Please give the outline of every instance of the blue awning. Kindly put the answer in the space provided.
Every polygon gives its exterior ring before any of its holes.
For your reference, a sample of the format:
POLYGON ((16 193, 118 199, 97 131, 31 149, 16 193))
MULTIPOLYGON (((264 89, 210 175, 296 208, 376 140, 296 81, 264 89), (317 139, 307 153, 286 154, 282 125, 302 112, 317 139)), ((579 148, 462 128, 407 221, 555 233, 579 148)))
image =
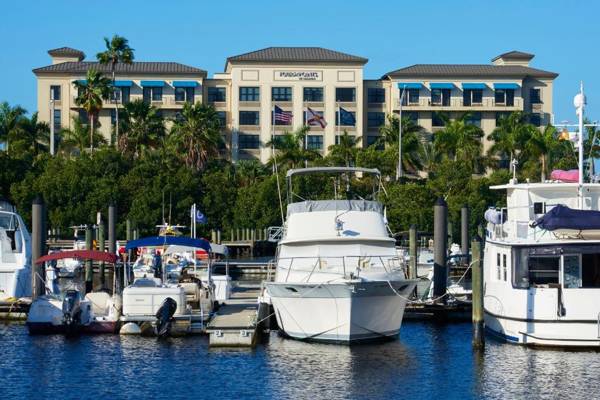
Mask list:
POLYGON ((78 80, 74 81, 74 83, 76 82, 83 85, 87 84, 87 80, 83 79, 78 80))
POLYGON ((398 84, 398 88, 401 89, 421 89, 423 86, 423 84, 419 82, 399 82, 398 84))
POLYGON ((198 82, 196 81, 173 81, 173 87, 182 87, 186 88, 191 87, 195 87, 199 86, 198 82))
POLYGON ((165 84, 165 82, 163 81, 141 81, 140 84, 143 87, 163 87, 165 84))
POLYGON ((433 89, 452 89, 456 86, 452 83, 440 82, 434 82, 430 83, 430 88, 433 89))
POLYGON ((515 83, 494 83, 494 89, 517 89, 520 87, 519 84, 515 83))
POLYGON ((203 249, 208 252, 212 251, 210 244, 206 239, 197 239, 180 236, 156 236, 154 237, 148 237, 130 241, 127 242, 125 249, 128 250, 135 248, 146 247, 157 247, 162 246, 177 245, 198 248, 203 249))
POLYGON ((115 87, 129 87, 133 86, 133 81, 129 80, 116 80, 114 84, 115 87))
POLYGON ((487 87, 487 85, 483 83, 462 83, 462 88, 465 89, 469 90, 476 89, 486 89, 487 87))

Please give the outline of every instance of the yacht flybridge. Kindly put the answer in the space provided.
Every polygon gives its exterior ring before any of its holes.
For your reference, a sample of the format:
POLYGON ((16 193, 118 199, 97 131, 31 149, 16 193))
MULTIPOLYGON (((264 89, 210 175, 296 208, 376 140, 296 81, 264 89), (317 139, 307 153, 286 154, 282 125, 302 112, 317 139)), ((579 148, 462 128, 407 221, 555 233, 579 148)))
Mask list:
POLYGON ((279 326, 286 335, 296 339, 341 342, 350 342, 397 337, 399 332, 407 299, 418 281, 407 279, 403 265, 396 252, 395 241, 389 234, 383 206, 376 199, 376 194, 381 186, 380 173, 375 169, 332 167, 290 169, 287 173, 288 203, 283 235, 278 245, 275 282, 266 284, 267 295, 271 300, 279 326), (346 192, 342 201, 336 188, 333 200, 305 200, 293 191, 292 177, 308 174, 333 174, 345 181, 346 192), (373 185, 370 200, 352 194, 349 189, 351 179, 355 176, 368 175, 373 185), (293 202, 297 198, 302 201, 293 202))
POLYGON ((514 178, 506 185, 492 187, 492 189, 507 191, 506 208, 491 209, 486 212, 487 228, 484 258, 484 305, 486 329, 493 334, 513 343, 542 346, 585 346, 600 347, 600 184, 583 182, 583 109, 585 101, 582 91, 575 100, 579 116, 579 179, 575 184, 558 181, 538 183, 517 183, 514 178))
POLYGON ((22 219, 17 213, 15 207, 8 202, 0 200, 0 301, 13 301, 22 297, 26 297, 31 295, 31 237, 22 219))

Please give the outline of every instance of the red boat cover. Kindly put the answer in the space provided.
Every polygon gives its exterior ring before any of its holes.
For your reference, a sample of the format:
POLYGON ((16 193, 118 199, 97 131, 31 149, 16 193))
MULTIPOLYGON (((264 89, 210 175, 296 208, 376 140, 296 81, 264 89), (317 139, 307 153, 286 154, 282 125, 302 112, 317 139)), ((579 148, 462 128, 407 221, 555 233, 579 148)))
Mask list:
POLYGON ((94 250, 70 250, 68 251, 63 251, 50 254, 41 257, 36 260, 36 264, 40 264, 49 261, 72 258, 105 262, 114 264, 117 260, 117 256, 111 253, 94 250))

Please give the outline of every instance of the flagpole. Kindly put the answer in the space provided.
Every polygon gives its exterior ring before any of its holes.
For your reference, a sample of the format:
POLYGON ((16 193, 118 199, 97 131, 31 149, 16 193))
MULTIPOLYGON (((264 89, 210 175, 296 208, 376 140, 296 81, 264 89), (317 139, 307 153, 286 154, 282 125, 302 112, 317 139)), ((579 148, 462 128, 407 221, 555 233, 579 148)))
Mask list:
POLYGON ((275 172, 275 140, 275 105, 272 105, 272 117, 271 124, 272 136, 271 140, 272 146, 271 145, 272 155, 273 167, 272 169, 274 174, 275 172))

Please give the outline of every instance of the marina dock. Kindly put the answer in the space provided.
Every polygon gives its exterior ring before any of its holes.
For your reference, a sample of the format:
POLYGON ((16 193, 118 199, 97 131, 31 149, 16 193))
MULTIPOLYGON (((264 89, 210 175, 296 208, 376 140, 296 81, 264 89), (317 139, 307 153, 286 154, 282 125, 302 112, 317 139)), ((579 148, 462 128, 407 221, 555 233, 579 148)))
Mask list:
POLYGON ((207 326, 206 331, 209 336, 209 342, 210 346, 221 347, 251 347, 256 344, 257 336, 257 326, 258 304, 257 300, 260 292, 260 284, 256 282, 240 282, 232 291, 230 299, 220 306, 216 314, 207 326))

